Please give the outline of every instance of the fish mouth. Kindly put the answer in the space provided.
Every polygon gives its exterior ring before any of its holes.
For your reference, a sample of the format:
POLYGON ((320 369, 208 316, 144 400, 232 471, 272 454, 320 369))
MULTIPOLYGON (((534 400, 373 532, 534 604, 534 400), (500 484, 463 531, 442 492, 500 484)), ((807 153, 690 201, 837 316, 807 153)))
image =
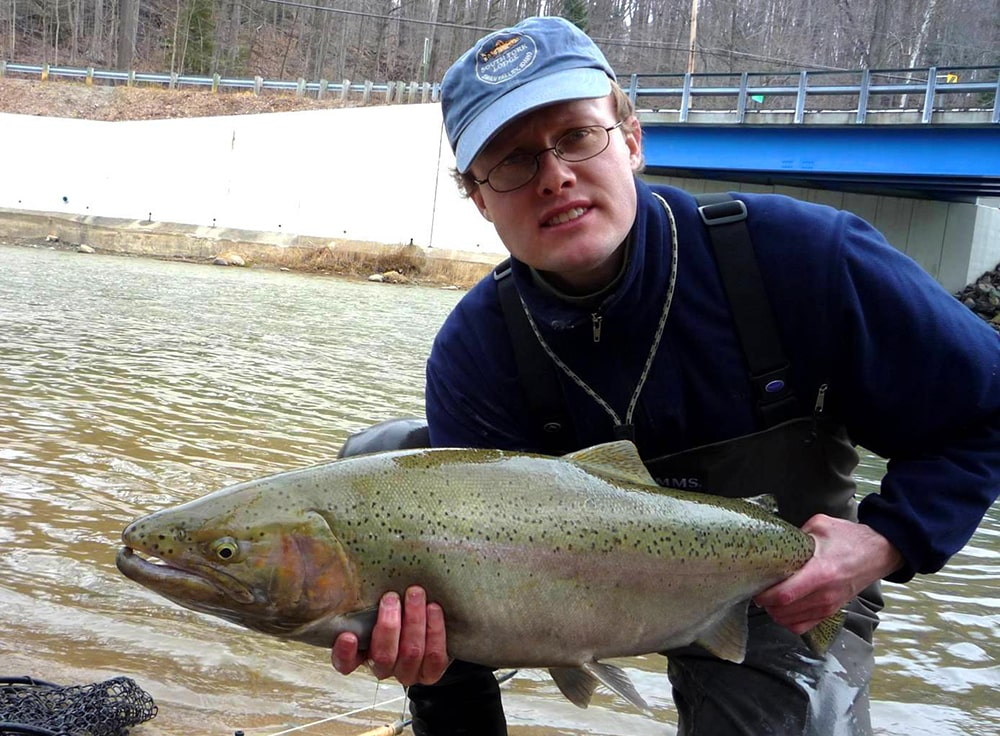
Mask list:
POLYGON ((181 568, 159 558, 157 562, 144 559, 131 547, 122 546, 116 555, 116 566, 123 575, 133 581, 185 606, 197 608, 199 604, 216 606, 225 600, 233 600, 245 604, 253 603, 255 598, 251 590, 237 579, 207 566, 199 566, 194 571, 181 568))

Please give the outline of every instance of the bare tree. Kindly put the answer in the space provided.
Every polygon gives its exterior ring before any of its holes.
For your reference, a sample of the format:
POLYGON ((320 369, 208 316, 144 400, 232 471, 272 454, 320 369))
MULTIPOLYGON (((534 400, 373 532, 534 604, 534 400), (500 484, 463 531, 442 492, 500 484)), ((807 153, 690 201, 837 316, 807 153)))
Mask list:
POLYGON ((140 0, 0 0, 0 53, 10 60, 36 62, 64 59, 119 67, 282 77, 439 80, 450 63, 488 29, 504 27, 530 15, 563 15, 583 24, 619 72, 681 73, 693 56, 696 71, 737 74, 743 71, 793 73, 801 69, 902 68, 912 66, 971 66, 1000 64, 1000 0, 898 0, 697 0, 698 27, 691 54, 691 0, 140 0))
POLYGON ((139 0, 119 0, 118 7, 119 26, 118 31, 116 65, 119 69, 132 69, 137 38, 139 11, 139 0))

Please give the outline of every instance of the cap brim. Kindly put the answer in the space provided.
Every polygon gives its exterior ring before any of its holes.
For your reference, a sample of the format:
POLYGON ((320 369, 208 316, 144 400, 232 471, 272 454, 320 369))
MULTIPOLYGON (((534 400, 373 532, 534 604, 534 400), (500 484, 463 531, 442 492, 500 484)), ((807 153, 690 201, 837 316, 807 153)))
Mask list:
POLYGON ((469 123, 457 142, 456 153, 457 171, 465 173, 475 158, 496 134, 511 121, 531 111, 551 104, 579 99, 587 99, 607 96, 611 91, 611 80, 603 70, 591 68, 578 68, 554 73, 519 86, 496 101, 469 123))

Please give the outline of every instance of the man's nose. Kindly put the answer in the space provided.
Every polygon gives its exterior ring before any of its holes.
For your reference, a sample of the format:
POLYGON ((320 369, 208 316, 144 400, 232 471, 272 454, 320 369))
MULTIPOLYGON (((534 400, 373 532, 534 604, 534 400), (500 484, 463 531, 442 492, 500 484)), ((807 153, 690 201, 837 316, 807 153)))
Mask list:
POLYGON ((571 165, 556 155, 555 149, 549 149, 539 154, 538 161, 538 172, 536 176, 536 185, 540 193, 546 193, 558 191, 566 186, 571 186, 575 181, 575 173, 571 165))

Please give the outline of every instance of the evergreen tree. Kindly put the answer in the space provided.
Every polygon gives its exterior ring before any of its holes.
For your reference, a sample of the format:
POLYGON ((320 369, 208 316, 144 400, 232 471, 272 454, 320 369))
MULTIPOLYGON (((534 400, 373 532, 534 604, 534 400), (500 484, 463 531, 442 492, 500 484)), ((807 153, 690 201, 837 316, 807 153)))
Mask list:
POLYGON ((583 31, 587 33, 589 25, 588 6, 586 0, 560 0, 560 6, 559 15, 571 22, 583 31))

